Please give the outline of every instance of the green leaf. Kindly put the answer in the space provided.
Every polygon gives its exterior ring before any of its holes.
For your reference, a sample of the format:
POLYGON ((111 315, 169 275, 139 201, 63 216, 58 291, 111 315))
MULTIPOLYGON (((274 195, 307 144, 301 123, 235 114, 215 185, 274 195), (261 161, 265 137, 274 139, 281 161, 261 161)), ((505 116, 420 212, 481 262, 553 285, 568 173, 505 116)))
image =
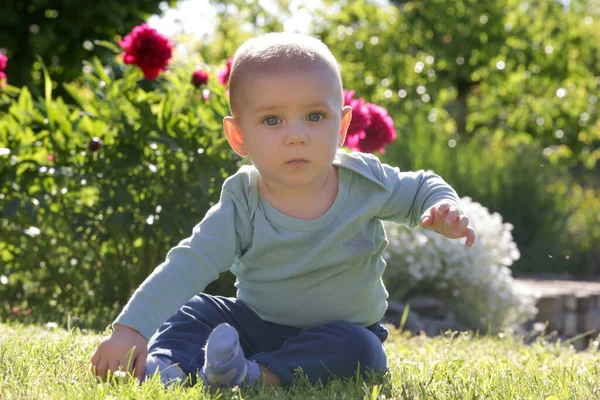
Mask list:
POLYGON ((164 124, 165 116, 168 120, 168 116, 170 112, 169 102, 168 102, 166 97, 160 101, 158 108, 157 117, 157 125, 160 129, 164 129, 164 124))
POLYGON ((95 40, 93 41, 94 45, 106 48, 115 52, 116 53, 120 53, 122 49, 116 44, 113 42, 108 41, 104 40, 95 40))
POLYGON ((44 76, 44 87, 45 99, 47 104, 51 101, 52 97, 52 81, 49 75, 48 71, 42 58, 38 56, 38 60, 42 66, 42 68, 44 76))
POLYGON ((94 57, 93 62, 94 68, 98 75, 107 85, 111 83, 111 79, 104 69, 104 67, 100 61, 97 57, 94 57))
POLYGON ((399 331, 403 331, 406 321, 408 317, 410 306, 411 305, 407 304, 404 309, 401 319, 399 329, 401 330, 399 331))
POLYGON ((30 111, 33 110, 33 103, 31 94, 27 87, 23 87, 20 94, 18 101, 18 106, 26 111, 30 111))
POLYGON ((12 86, 8 84, 2 88, 2 93, 4 93, 10 96, 15 96, 19 95, 21 89, 18 87, 12 86))
POLYGON ((69 94, 78 104, 80 106, 89 114, 93 116, 97 115, 98 111, 96 107, 94 107, 93 102, 89 101, 82 96, 77 88, 71 83, 63 83, 63 86, 69 94))

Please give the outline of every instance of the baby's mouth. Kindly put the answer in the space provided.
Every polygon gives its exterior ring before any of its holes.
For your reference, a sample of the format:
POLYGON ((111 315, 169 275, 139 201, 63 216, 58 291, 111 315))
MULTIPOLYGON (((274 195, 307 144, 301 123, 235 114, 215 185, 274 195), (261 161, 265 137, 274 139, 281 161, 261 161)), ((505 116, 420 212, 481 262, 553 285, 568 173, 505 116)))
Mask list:
POLYGON ((286 162, 286 164, 304 164, 309 162, 308 160, 301 158, 296 158, 286 162))

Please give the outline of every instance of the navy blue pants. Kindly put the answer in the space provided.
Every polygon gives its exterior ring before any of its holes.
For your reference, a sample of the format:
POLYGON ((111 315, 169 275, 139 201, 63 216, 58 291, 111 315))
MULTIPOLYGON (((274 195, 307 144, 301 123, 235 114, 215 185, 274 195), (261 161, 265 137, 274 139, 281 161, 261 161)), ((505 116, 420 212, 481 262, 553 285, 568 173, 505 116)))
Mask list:
POLYGON ((199 294, 186 303, 178 312, 160 327, 150 340, 149 351, 150 355, 167 357, 179 365, 186 374, 191 374, 194 378, 204 363, 204 347, 212 330, 221 323, 227 323, 236 328, 239 333, 241 347, 246 357, 268 368, 280 378, 282 386, 290 384, 297 369, 301 369, 310 382, 315 383, 319 381, 326 383, 329 378, 354 377, 359 369, 362 376, 367 376, 369 371, 380 372, 387 370, 387 363, 383 345, 388 333, 380 322, 365 328, 356 324, 341 322, 336 322, 305 329, 291 327, 264 321, 246 305, 242 301, 232 298, 199 294))

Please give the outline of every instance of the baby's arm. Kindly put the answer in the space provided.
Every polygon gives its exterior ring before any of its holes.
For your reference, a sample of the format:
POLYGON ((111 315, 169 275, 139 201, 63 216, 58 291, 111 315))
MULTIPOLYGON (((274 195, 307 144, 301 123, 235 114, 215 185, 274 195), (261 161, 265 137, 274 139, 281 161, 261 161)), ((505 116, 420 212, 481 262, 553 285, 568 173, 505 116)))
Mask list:
POLYGON ((112 335, 101 343, 92 359, 92 368, 97 376, 104 379, 107 371, 123 370, 128 371, 135 367, 135 376, 140 377, 144 372, 146 357, 146 343, 160 325, 176 312, 180 307, 192 297, 203 290, 211 282, 218 278, 219 274, 230 268, 236 258, 247 245, 250 232, 250 225, 242 203, 231 193, 224 190, 220 202, 209 210, 206 216, 193 230, 193 234, 169 251, 166 258, 138 288, 113 324, 114 331, 112 335), (127 354, 133 349, 133 359, 127 354))
POLYGON ((425 228, 430 228, 449 238, 467 237, 466 245, 470 247, 475 239, 475 232, 469 224, 469 220, 460 209, 461 202, 453 188, 437 175, 431 172, 422 171, 410 172, 401 172, 397 169, 385 164, 381 164, 381 174, 383 182, 388 189, 389 196, 379 213, 381 219, 402 223, 412 228, 418 224, 425 228))

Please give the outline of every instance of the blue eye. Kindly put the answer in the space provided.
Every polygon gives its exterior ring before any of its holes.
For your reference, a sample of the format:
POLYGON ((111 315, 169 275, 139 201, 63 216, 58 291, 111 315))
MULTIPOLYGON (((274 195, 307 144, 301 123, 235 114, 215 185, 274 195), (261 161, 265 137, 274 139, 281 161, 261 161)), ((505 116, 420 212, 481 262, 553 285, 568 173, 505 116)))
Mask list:
POLYGON ((308 116, 308 120, 311 122, 318 122, 324 117, 323 114, 319 113, 313 113, 308 116))
POLYGON ((279 121, 280 120, 276 117, 272 116, 264 119, 263 122, 264 123, 269 126, 276 126, 279 121))

